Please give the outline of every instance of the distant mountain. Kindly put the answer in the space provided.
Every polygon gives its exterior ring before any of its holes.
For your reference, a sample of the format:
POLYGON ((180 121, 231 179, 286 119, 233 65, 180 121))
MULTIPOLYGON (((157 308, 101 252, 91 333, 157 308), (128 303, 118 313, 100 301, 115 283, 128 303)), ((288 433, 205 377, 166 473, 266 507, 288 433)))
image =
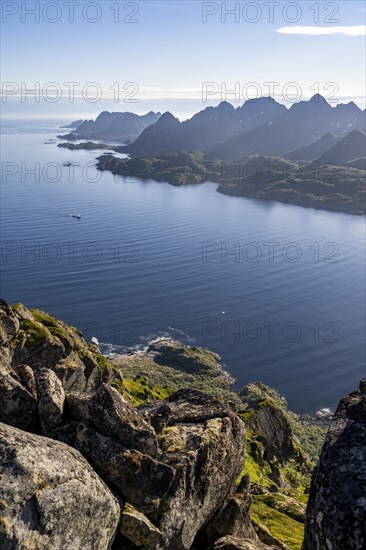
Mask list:
POLYGON ((236 109, 229 103, 225 101, 220 103, 217 107, 208 107, 196 114, 190 119, 181 123, 170 114, 171 123, 166 125, 165 132, 159 120, 156 126, 156 131, 149 128, 132 144, 126 147, 126 151, 134 156, 155 155, 184 150, 204 150, 231 137, 255 128, 275 119, 287 111, 286 107, 278 103, 270 97, 265 97, 248 101, 236 109), (150 136, 154 137, 153 143, 150 136))
POLYGON ((166 151, 170 151, 170 145, 173 140, 175 140, 181 125, 180 121, 168 111, 166 111, 155 124, 151 125, 145 129, 133 144, 129 145, 124 148, 125 152, 131 153, 135 156, 152 155, 161 154, 166 151))
POLYGON ((338 142, 340 138, 337 138, 329 132, 324 135, 318 140, 310 144, 305 146, 289 152, 284 155, 286 159, 287 158, 291 160, 314 160, 327 151, 338 142))
POLYGON ((161 115, 160 113, 151 112, 141 116, 133 113, 125 112, 110 112, 104 111, 97 117, 95 121, 91 120, 82 122, 73 133, 61 137, 70 140, 87 139, 108 140, 122 143, 136 139, 144 129, 158 121, 161 115))
POLYGON ((81 119, 78 120, 73 122, 72 122, 68 125, 61 126, 60 128, 71 129, 75 129, 79 126, 85 121, 81 119))
POLYGON ((356 159, 359 159, 366 156, 366 134, 358 130, 354 130, 351 132, 318 158, 314 162, 320 165, 327 165, 327 164, 340 166, 356 159))
POLYGON ((272 121, 253 130, 245 132, 213 147, 208 149, 209 153, 223 159, 234 159, 253 154, 278 155, 285 155, 288 151, 298 149, 318 140, 325 134, 329 132, 342 137, 363 123, 365 113, 352 102, 332 108, 323 97, 318 94, 308 101, 302 101, 295 104, 281 116, 272 121))

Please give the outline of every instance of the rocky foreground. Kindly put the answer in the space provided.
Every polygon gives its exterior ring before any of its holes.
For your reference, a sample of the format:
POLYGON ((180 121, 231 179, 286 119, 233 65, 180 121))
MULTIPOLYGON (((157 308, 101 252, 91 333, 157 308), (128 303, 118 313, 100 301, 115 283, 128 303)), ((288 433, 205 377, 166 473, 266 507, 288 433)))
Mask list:
MULTIPOLYGON (((120 357, 111 362, 101 355, 97 347, 84 341, 79 331, 38 310, 29 310, 20 304, 11 307, 0 301, 0 549, 57 549, 236 550, 297 550, 301 548, 305 518, 305 507, 311 470, 325 430, 317 425, 303 424, 287 410, 286 405, 277 393, 261 384, 251 384, 237 394, 231 390, 229 377, 224 373, 215 354, 169 341, 152 345, 145 355, 120 357)), ((331 427, 311 487, 306 524, 305 549, 359 550, 365 546, 365 455, 365 382, 359 391, 341 403, 331 427)))

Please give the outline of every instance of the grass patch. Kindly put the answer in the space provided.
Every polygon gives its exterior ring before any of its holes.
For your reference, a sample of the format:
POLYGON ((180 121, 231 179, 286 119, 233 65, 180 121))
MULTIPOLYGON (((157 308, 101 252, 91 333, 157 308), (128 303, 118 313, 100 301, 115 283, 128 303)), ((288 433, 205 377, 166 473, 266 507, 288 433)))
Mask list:
POLYGON ((48 314, 40 310, 36 309, 31 309, 30 311, 33 316, 34 320, 38 322, 43 324, 44 326, 49 327, 59 328, 60 324, 55 318, 48 314))
POLYGON ((20 328, 27 334, 28 338, 28 343, 32 345, 38 344, 39 342, 47 340, 52 338, 50 331, 42 324, 36 321, 25 319, 27 320, 21 320, 20 324, 20 328))
POLYGON ((290 550, 301 550, 304 534, 304 524, 273 508, 266 503, 261 495, 253 495, 251 510, 252 518, 258 523, 266 526, 270 533, 289 546, 290 550))

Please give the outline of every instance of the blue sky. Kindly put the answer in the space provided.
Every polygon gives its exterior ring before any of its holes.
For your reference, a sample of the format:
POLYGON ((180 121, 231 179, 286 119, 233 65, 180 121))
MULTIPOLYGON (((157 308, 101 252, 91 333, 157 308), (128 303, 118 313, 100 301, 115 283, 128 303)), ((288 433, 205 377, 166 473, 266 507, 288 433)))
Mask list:
MULTIPOLYGON (((2 1, 2 82, 26 83, 31 89, 37 81, 42 87, 49 82, 56 82, 63 89, 61 102, 52 103, 42 100, 36 105, 30 96, 23 104, 16 93, 1 105, 4 116, 22 115, 26 113, 61 115, 94 116, 104 108, 142 112, 149 109, 172 110, 183 118, 202 107, 202 82, 217 83, 217 89, 208 102, 219 102, 224 91, 223 82, 230 90, 239 82, 241 103, 255 89, 246 87, 249 82, 256 82, 263 95, 268 95, 268 82, 280 82, 276 89, 276 99, 285 102, 282 91, 289 82, 296 82, 305 99, 314 94, 314 83, 319 83, 319 91, 327 97, 338 88, 336 95, 342 102, 352 98, 363 107, 362 97, 365 87, 365 36, 361 26, 365 25, 365 4, 360 1, 320 2, 307 1, 291 2, 249 2, 203 2, 196 0, 146 0, 134 2, 109 0, 90 2, 83 0, 74 3, 74 22, 69 22, 70 6, 61 0, 39 2, 39 22, 27 11, 35 8, 36 2, 8 2, 2 1), (139 88, 137 95, 138 104, 114 103, 111 98, 113 92, 108 88, 116 82, 121 86, 121 100, 127 96, 122 87, 129 82, 135 82, 139 88), (82 87, 89 82, 97 82, 103 93, 100 101, 92 104, 81 97, 82 87), (77 101, 71 105, 65 82, 80 82, 75 88, 77 101), (225 10, 235 9, 235 3, 241 7, 236 16, 227 14, 225 23, 225 10), (90 20, 98 16, 99 20, 93 24, 90 20), (314 10, 318 4, 318 15, 314 10)), ((235 97, 230 95, 226 98, 234 103, 235 97)))

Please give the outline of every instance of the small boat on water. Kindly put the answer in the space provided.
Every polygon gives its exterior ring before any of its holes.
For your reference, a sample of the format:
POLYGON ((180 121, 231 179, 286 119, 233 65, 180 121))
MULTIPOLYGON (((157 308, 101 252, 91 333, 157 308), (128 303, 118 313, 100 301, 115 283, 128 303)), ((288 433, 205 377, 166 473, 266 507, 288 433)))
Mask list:
POLYGON ((81 219, 81 215, 78 213, 74 213, 73 215, 72 213, 72 218, 79 219, 81 219))

